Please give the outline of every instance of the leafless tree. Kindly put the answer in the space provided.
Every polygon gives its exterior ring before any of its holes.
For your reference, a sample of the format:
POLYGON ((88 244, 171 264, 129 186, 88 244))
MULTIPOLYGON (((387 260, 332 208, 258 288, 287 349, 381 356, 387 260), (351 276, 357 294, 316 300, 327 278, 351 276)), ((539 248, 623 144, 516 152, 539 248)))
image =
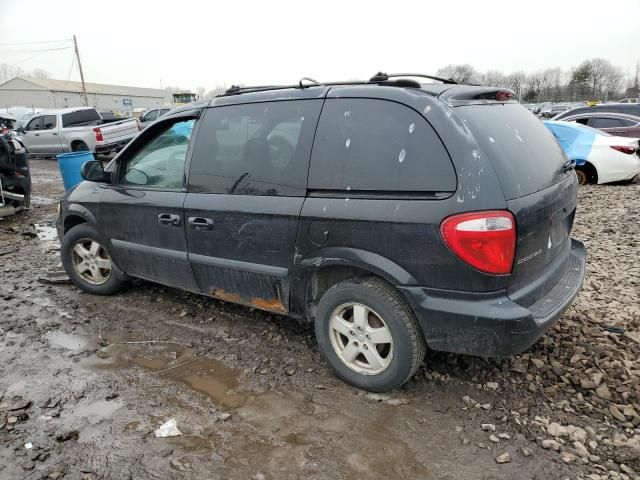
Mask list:
POLYGON ((201 86, 197 86, 195 91, 198 96, 198 99, 200 99, 204 98, 205 92, 206 91, 205 87, 201 86))
POLYGON ((14 77, 22 75, 24 72, 21 67, 16 67, 6 63, 0 63, 0 84, 6 82, 14 77))
POLYGON ((592 95, 594 95, 601 91, 606 79, 609 75, 613 66, 608 60, 600 58, 595 58, 590 61, 590 84, 592 88, 592 95))
POLYGON ((450 79, 463 84, 475 83, 477 80, 478 73, 471 64, 463 64, 455 65, 451 64, 439 69, 436 73, 437 76, 450 79))
POLYGON ((225 85, 216 85, 215 89, 210 90, 205 93, 204 98, 213 98, 218 95, 222 94, 227 90, 227 86, 225 85))
POLYGON ((49 72, 41 68, 36 68, 31 72, 31 76, 38 79, 47 79, 51 78, 51 76, 49 72))

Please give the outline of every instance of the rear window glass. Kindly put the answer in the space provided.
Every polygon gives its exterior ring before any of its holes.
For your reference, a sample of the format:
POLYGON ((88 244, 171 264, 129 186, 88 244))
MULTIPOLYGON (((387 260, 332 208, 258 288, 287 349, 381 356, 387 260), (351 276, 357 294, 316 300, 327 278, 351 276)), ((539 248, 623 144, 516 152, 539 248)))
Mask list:
POLYGON ((456 176, 450 158, 441 141, 427 121, 415 111, 401 104, 383 100, 347 99, 330 99, 325 102, 315 138, 309 175, 309 188, 321 190, 350 191, 378 191, 433 192, 454 191, 456 187, 456 176))
POLYGON ((102 119, 99 114, 95 109, 87 109, 85 110, 80 110, 68 113, 62 114, 62 119, 63 127, 78 126, 91 123, 102 119))
POLYGON ((493 165, 507 199, 516 198, 536 192, 551 186, 561 179, 559 175, 565 157, 560 147, 552 135, 539 119, 525 108, 517 104, 499 104, 456 107, 456 113, 466 121, 481 149, 488 157, 493 165))

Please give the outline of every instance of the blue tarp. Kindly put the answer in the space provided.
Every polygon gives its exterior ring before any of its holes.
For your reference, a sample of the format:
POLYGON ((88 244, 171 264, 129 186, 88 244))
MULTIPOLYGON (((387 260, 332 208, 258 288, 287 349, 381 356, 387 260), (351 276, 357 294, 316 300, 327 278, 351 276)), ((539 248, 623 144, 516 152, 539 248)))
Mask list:
POLYGON ((590 128, 577 124, 567 122, 551 121, 543 121, 544 124, 553 134, 570 160, 575 160, 577 165, 581 165, 585 163, 589 155, 595 140, 596 132, 590 128))

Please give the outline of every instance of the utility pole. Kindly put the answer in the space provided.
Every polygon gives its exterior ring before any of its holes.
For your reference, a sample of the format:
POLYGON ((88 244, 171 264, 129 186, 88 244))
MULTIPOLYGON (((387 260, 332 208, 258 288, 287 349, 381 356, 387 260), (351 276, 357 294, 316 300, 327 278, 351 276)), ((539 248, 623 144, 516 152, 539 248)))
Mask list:
POLYGON ((76 36, 74 34, 73 36, 74 46, 78 64, 80 76, 81 77, 82 89, 84 100, 84 105, 88 107, 88 100, 87 96, 85 83, 84 78, 79 52, 77 44, 76 36))

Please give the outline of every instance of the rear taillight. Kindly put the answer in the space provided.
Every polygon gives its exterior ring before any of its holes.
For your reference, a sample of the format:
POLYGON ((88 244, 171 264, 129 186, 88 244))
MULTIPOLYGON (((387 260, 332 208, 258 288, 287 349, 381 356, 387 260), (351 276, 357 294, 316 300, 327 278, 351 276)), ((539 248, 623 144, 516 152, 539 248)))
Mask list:
POLYGON ((620 152, 627 154, 631 154, 635 153, 636 149, 634 147, 626 146, 611 146, 611 148, 620 152))
POLYGON ((459 214, 446 218, 442 223, 440 229, 442 237, 445 243, 457 257, 469 265, 483 272, 498 275, 511 273, 515 253, 516 237, 515 219, 509 211, 483 211, 459 214))
POLYGON ((95 127, 94 129, 93 127, 93 133, 94 131, 96 141, 103 141, 104 139, 100 128, 99 127, 95 127))

